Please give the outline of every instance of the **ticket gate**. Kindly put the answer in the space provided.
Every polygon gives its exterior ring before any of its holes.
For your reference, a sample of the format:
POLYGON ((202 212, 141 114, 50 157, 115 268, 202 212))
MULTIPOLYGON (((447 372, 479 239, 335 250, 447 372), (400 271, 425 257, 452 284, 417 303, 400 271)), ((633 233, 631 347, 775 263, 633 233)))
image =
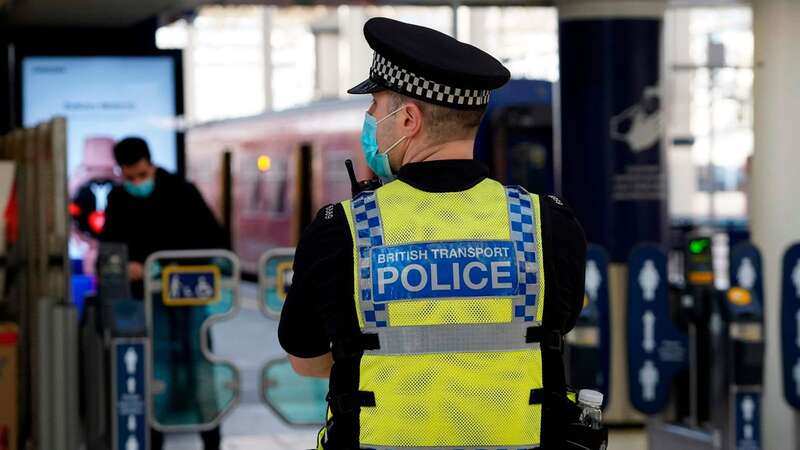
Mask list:
POLYGON ((788 248, 784 254, 782 263, 781 316, 781 345, 783 376, 784 396, 788 404, 796 410, 800 410, 800 243, 796 243, 788 248))
POLYGON ((259 293, 260 297, 258 303, 263 314, 272 319, 279 319, 281 310, 292 281, 295 248, 276 248, 266 252, 259 258, 258 273, 259 293))
POLYGON ((87 298, 80 334, 81 345, 82 387, 85 434, 84 439, 87 450, 146 450, 150 448, 149 427, 147 422, 148 400, 147 354, 149 350, 143 302, 131 298, 127 273, 127 250, 124 245, 103 243, 99 249, 97 264, 98 285, 97 295, 87 298))
MULTIPOLYGON (((285 422, 292 425, 320 425, 325 423, 327 406, 328 381, 324 379, 300 376, 294 372, 287 358, 279 358, 266 363, 261 372, 261 393, 262 401, 285 422)), ((260 259, 259 268, 259 305, 265 316, 277 320, 280 316, 280 312, 292 282, 294 253, 294 248, 279 248, 265 252, 260 259)))
POLYGON ((765 345, 764 336, 763 276, 761 254, 752 243, 745 242, 736 246, 731 253, 730 276, 733 285, 724 295, 722 312, 724 316, 723 325, 727 325, 717 334, 723 338, 727 337, 727 344, 723 348, 722 359, 717 358, 728 377, 723 379, 728 389, 721 392, 725 408, 714 408, 718 412, 728 411, 728 415, 719 414, 714 421, 721 427, 726 423, 732 423, 722 441, 729 449, 762 449, 761 428, 761 407, 765 345))
POLYGON ((203 431, 215 428, 239 401, 240 371, 232 364, 215 356, 210 331, 211 325, 235 315, 239 308, 238 295, 240 270, 238 258, 231 252, 223 250, 156 251, 145 262, 145 316, 151 344, 146 361, 150 373, 149 422, 157 430, 166 432, 179 431, 203 431))
POLYGON ((652 450, 673 449, 718 449, 755 450, 761 448, 760 416, 764 342, 763 337, 762 275, 760 253, 751 243, 740 243, 730 253, 731 289, 719 291, 714 288, 710 238, 698 237, 689 240, 686 253, 686 285, 679 288, 667 286, 666 255, 656 246, 641 246, 633 252, 630 264, 628 327, 629 373, 631 385, 631 401, 638 410, 650 416, 647 426, 649 446, 652 450))
POLYGON ((673 401, 671 395, 674 385, 688 367, 688 339, 685 333, 674 324, 672 308, 673 299, 668 284, 666 255, 657 245, 645 244, 634 248, 629 261, 627 327, 628 376, 630 388, 629 392, 631 403, 637 410, 647 415, 654 415, 667 409, 673 401))
POLYGON ((610 392, 611 350, 608 270, 609 258, 607 253, 601 246, 589 245, 587 252, 587 259, 585 277, 585 294, 583 308, 572 331, 566 335, 565 359, 569 376, 568 383, 577 390, 584 389, 592 389, 604 393, 604 408, 609 402, 610 392))
POLYGON ((232 364, 214 357, 209 334, 210 324, 236 314, 238 307, 239 264, 236 256, 224 250, 159 252, 150 257, 145 266, 145 301, 132 298, 127 273, 127 248, 121 244, 104 243, 100 245, 97 266, 98 281, 96 296, 88 298, 81 328, 82 389, 86 448, 90 450, 146 450, 150 448, 150 427, 165 431, 200 431, 217 426, 234 407, 239 397, 239 372, 232 364))

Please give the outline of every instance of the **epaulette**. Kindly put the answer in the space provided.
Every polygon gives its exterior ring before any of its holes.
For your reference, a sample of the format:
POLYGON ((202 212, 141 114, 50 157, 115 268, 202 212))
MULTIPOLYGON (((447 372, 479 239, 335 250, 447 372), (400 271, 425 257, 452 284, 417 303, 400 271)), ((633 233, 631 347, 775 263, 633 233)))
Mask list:
POLYGON ((555 195, 550 194, 543 196, 548 202, 550 204, 555 208, 559 210, 563 211, 574 217, 574 212, 570 206, 562 199, 555 195))

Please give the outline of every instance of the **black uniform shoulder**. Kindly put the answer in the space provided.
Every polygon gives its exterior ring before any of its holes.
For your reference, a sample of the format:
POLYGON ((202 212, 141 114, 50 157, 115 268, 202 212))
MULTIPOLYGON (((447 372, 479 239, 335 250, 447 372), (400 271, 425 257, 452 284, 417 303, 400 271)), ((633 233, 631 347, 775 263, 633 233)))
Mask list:
POLYGON ((330 351, 330 336, 325 325, 326 319, 335 313, 337 304, 352 304, 352 270, 353 265, 352 240, 344 210, 341 204, 331 204, 321 208, 314 219, 304 231, 295 252, 293 282, 283 306, 278 331, 279 342, 287 353, 300 357, 307 358, 319 356, 330 351))
POLYGON ((549 208, 554 209, 558 211, 562 214, 572 218, 576 217, 572 209, 566 201, 559 197, 553 194, 546 194, 539 197, 543 199, 543 203, 549 208))
POLYGON ((561 241, 568 239, 574 239, 585 247, 586 241, 584 231, 576 215, 571 207, 564 199, 552 194, 542 195, 540 203, 543 213, 549 215, 549 221, 553 231, 550 236, 561 241))
POLYGON ((329 204, 320 209, 313 220, 305 229, 298 243, 295 254, 295 273, 329 259, 333 254, 343 251, 352 252, 352 241, 350 229, 342 204, 329 204))
POLYGON ((305 230, 301 239, 301 244, 303 240, 314 240, 321 237, 331 237, 337 240, 347 239, 349 235, 349 226, 344 209, 341 203, 326 205, 319 209, 315 217, 305 230))
POLYGON ((572 329, 582 308, 584 292, 585 274, 585 267, 587 244, 584 231, 573 211, 566 201, 554 195, 544 195, 540 197, 545 268, 545 299, 545 320, 554 328, 559 328, 564 334, 572 329))

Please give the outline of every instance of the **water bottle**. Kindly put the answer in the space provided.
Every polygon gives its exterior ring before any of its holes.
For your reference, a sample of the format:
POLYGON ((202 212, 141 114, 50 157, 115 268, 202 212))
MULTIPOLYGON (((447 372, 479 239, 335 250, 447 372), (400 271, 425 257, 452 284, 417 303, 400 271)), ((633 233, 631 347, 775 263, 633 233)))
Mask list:
POLYGON ((603 400, 603 394, 597 391, 586 389, 581 389, 578 395, 578 405, 582 410, 579 418, 579 422, 592 429, 600 429, 602 420, 601 409, 600 410, 603 400))

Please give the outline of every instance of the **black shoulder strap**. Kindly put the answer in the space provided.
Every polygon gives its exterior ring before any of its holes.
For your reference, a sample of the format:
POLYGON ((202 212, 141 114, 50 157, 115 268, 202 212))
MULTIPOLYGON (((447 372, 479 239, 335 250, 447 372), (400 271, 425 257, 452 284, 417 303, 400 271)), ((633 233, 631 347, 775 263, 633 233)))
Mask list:
MULTIPOLYGON (((562 353, 563 345, 542 345, 543 387, 544 385, 542 423, 542 450, 561 449, 565 437, 566 424, 563 418, 564 414, 566 395, 566 377, 562 353)), ((562 335, 558 322, 559 314, 553 309, 559 307, 560 302, 554 301, 554 296, 558 296, 557 278, 554 273, 555 267, 552 256, 559 250, 553 248, 553 233, 550 208, 552 204, 568 208, 556 197, 550 196, 546 199, 543 195, 540 202, 542 239, 545 280, 544 310, 541 331, 537 331, 545 336, 562 335)))
POLYGON ((327 333, 331 338, 332 342, 331 352, 334 360, 329 384, 328 401, 333 415, 331 423, 327 424, 325 448, 338 449, 358 449, 360 405, 369 403, 367 396, 359 392, 359 370, 363 349, 373 346, 373 340, 363 335, 358 327, 353 288, 353 237, 349 235, 349 246, 346 258, 340 263, 348 269, 342 272, 343 279, 340 289, 328 296, 325 312, 327 333))

